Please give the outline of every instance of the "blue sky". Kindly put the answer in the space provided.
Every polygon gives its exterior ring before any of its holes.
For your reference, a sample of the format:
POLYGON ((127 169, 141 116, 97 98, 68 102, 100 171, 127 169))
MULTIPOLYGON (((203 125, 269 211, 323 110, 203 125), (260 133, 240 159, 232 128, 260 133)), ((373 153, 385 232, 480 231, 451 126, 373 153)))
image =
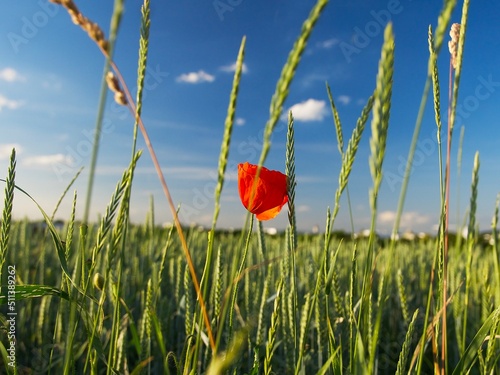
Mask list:
MULTIPOLYGON (((242 79, 218 227, 242 227, 246 213, 237 196, 236 165, 243 161, 256 162, 261 150, 262 131, 269 114, 269 103, 284 62, 314 1, 289 2, 236 0, 163 2, 152 0, 149 56, 143 117, 163 168, 175 203, 182 204, 182 222, 210 225, 213 211, 213 187, 233 73, 232 69, 242 37, 246 35, 245 73, 242 79)), ((344 126, 344 139, 348 139, 365 101, 373 91, 385 24, 389 19, 393 22, 396 44, 393 96, 384 174, 379 201, 378 231, 387 233, 392 226, 406 158, 425 81, 428 55, 427 25, 435 25, 443 2, 431 0, 343 1, 330 2, 313 32, 284 107, 293 110, 296 120, 297 223, 301 231, 324 226, 327 206, 332 207, 340 164, 332 118, 324 83, 329 82, 344 126)), ((29 192, 49 213, 80 166, 86 167, 73 188, 78 192, 77 215, 83 212, 92 134, 95 122, 104 58, 86 34, 72 24, 66 12, 44 0, 22 2, 7 0, 2 2, 0 16, 0 169, 6 173, 11 147, 16 146, 18 157, 16 183, 29 192)), ((489 229, 500 184, 499 156, 500 46, 496 17, 500 10, 499 2, 471 2, 453 154, 451 225, 464 216, 468 206, 474 152, 479 151, 481 161, 478 210, 478 221, 482 229, 489 229), (456 160, 460 126, 465 127, 462 169, 458 179, 456 160)), ((439 206, 438 156, 432 102, 428 101, 402 221, 402 230, 435 231, 439 206)), ((106 124, 100 150, 91 218, 96 219, 105 209, 114 187, 129 162, 133 124, 130 116, 114 103, 110 94, 105 115, 106 124)), ((150 196, 154 196, 157 223, 173 220, 148 154, 144 153, 137 167, 131 211, 134 222, 144 222, 150 196)), ((114 58, 130 87, 135 87, 141 2, 127 0, 114 58)), ((369 227, 369 192, 372 183, 368 165, 370 129, 368 125, 348 184, 356 231, 369 227)), ((84 14, 107 30, 113 1, 76 3, 84 14)), ((284 122, 277 126, 266 167, 284 171, 285 135, 284 122)), ((33 204, 17 193, 14 205, 15 218, 40 218, 33 204)), ((439 62, 444 107, 446 103, 449 59, 447 37, 439 62)), ((350 229, 347 200, 343 197, 341 210, 334 227, 338 229, 350 229)), ((266 227, 285 228, 288 217, 284 211, 274 220, 264 223, 266 227)), ((71 200, 68 196, 59 211, 58 218, 69 218, 71 200)), ((461 1, 453 15, 453 22, 460 22, 461 1)))

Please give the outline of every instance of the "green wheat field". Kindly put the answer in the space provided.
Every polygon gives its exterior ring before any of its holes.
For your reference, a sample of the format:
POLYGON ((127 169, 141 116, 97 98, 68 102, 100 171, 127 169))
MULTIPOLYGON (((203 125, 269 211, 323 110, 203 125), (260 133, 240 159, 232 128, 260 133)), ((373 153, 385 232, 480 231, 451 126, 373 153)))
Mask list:
MULTIPOLYGON (((213 199, 213 222, 210 231, 181 225, 177 216, 177 202, 170 194, 152 147, 136 150, 136 139, 143 136, 148 146, 147 126, 140 118, 149 33, 149 0, 142 5, 137 82, 123 82, 118 65, 110 57, 123 6, 122 1, 116 1, 108 40, 98 25, 82 15, 72 0, 56 0, 79 27, 88 34, 109 61, 108 85, 117 102, 128 107, 136 120, 129 164, 97 223, 86 220, 87 215, 75 211, 76 203, 86 192, 72 194, 71 181, 60 198, 73 201, 73 209, 62 222, 53 222, 58 208, 40 207, 33 198, 33 207, 44 215, 43 223, 12 220, 13 197, 34 194, 33 187, 16 187, 16 161, 14 149, 2 183, 5 190, 0 232, 0 374, 485 374, 500 374, 500 254, 497 235, 498 205, 492 202, 492 237, 486 242, 478 233, 475 215, 480 164, 476 153, 471 185, 466 239, 448 232, 450 149, 453 145, 454 120, 466 34, 469 0, 462 4, 462 18, 450 47, 452 65, 451 102, 440 103, 440 92, 448 90, 448 72, 437 72, 437 56, 448 52, 450 17, 458 2, 445 0, 441 13, 428 33, 428 76, 421 100, 434 105, 441 171, 441 228, 430 238, 396 239, 424 106, 420 106, 399 203, 393 237, 379 238, 376 234, 377 198, 382 179, 391 104, 394 51, 394 37, 391 24, 386 27, 372 95, 367 101, 351 134, 345 134, 328 85, 324 89, 330 100, 342 163, 331 209, 326 207, 322 234, 297 233, 295 207, 294 113, 288 113, 287 147, 283 160, 288 178, 288 228, 277 235, 264 234, 262 224, 249 213, 240 231, 224 231, 217 224, 245 50, 245 37, 241 44, 223 132, 218 168, 218 183, 213 199), (362 136, 370 138, 370 168, 373 184, 370 189, 371 231, 366 237, 342 235, 334 228, 341 198, 348 190, 349 177, 362 136), (166 229, 154 221, 154 202, 143 225, 129 223, 130 199, 138 157, 153 159, 176 225, 166 229), (139 88, 136 99, 131 97, 129 89, 136 84, 139 88), (451 119, 442 125, 441 116, 451 119)), ((265 165, 272 133, 281 116, 289 88, 309 38, 328 0, 318 0, 306 19, 285 64, 272 97, 259 166, 265 165)), ((96 166, 90 165, 91 186, 96 166)))

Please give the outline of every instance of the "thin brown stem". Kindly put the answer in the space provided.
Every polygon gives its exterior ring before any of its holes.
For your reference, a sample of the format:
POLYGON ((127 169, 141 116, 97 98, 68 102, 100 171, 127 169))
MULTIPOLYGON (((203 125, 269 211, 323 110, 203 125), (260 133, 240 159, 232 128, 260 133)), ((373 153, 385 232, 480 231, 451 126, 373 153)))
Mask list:
POLYGON ((444 235, 443 260, 443 304, 444 302, 442 313, 442 335, 441 340, 442 344, 441 351, 441 374, 444 375, 446 372, 447 346, 447 310, 445 301, 447 300, 447 269, 449 240, 449 227, 450 177, 451 141, 452 133, 451 114, 452 86, 452 72, 453 70, 452 61, 450 58, 449 81, 448 110, 448 125, 447 148, 446 163, 445 186, 445 212, 444 235))

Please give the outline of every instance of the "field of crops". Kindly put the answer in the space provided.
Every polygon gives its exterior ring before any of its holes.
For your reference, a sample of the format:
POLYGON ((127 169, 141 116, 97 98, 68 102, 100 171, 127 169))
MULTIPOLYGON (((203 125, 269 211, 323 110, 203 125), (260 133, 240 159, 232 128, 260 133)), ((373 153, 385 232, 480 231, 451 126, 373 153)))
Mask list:
MULTIPOLYGON (((249 185, 238 184, 243 203, 250 211, 241 230, 229 231, 217 228, 217 223, 245 49, 244 38, 239 52, 221 148, 212 227, 208 229, 182 226, 160 169, 156 169, 175 218, 171 228, 155 224, 154 202, 143 225, 130 224, 130 200, 135 165, 142 152, 136 150, 136 137, 132 142, 132 159, 96 225, 75 219, 77 195, 70 197, 71 184, 60 199, 74 200, 73 209, 63 223, 53 221, 58 207, 52 212, 33 203, 46 219, 40 223, 12 220, 14 196, 31 194, 15 186, 16 156, 13 150, 5 180, 5 191, 0 232, 0 279, 3 285, 0 300, 0 373, 16 374, 367 374, 500 374, 500 276, 497 228, 498 206, 492 208, 492 235, 486 241, 478 233, 475 214, 480 164, 477 154, 472 175, 467 237, 453 236, 448 230, 450 164, 444 162, 450 151, 453 120, 442 127, 439 88, 436 59, 450 27, 450 15, 457 1, 445 1, 435 30, 429 30, 429 73, 426 82, 433 96, 438 134, 448 131, 447 145, 443 144, 441 187, 441 227, 434 236, 398 240, 397 233, 406 191, 404 182, 393 237, 381 238, 376 234, 377 200, 382 177, 391 99, 394 49, 394 36, 390 22, 386 27, 374 92, 363 108, 352 135, 345 135, 331 94, 327 86, 342 160, 333 209, 325 209, 325 227, 317 234, 299 233, 296 227, 294 129, 293 113, 289 113, 283 194, 271 208, 274 216, 282 207, 290 222, 285 232, 266 235, 254 201, 266 203, 273 188, 261 196, 256 186, 264 186, 268 171, 261 168, 269 151, 271 134, 281 114, 288 89, 314 26, 328 0, 319 0, 308 17, 284 67, 271 103, 271 116, 265 127, 261 158, 249 185), (366 237, 334 232, 340 199, 347 190, 351 170, 362 135, 370 138, 370 170, 374 184, 370 190, 371 228, 366 237)), ((117 102, 128 106, 137 116, 136 129, 148 140, 145 126, 140 119, 141 89, 134 102, 115 64, 106 78, 117 102)), ((464 1, 461 25, 455 26, 455 55, 451 49, 454 74, 451 114, 456 104, 468 6, 468 0, 464 1)), ((58 1, 107 56, 108 41, 71 1, 58 1)), ((148 43, 149 1, 143 1, 138 87, 143 85, 148 43)), ((153 148, 148 148, 151 159, 157 163, 153 148)), ((413 159, 415 138, 407 160, 413 159)), ((410 170, 408 166, 404 181, 408 182, 410 170)))
MULTIPOLYGON (((84 298, 62 273, 58 256, 45 231, 27 222, 15 222, 11 228, 10 243, 11 248, 5 264, 16 266, 18 286, 24 283, 51 286, 46 289, 24 288, 29 296, 46 295, 40 298, 18 297, 16 322, 17 354, 20 373, 46 373, 60 373, 66 365, 77 373, 88 373, 94 365, 100 374, 107 363, 113 363, 119 374, 145 367, 150 373, 181 373, 187 369, 206 369, 214 358, 201 320, 195 292, 175 230, 154 227, 151 222, 128 228, 126 242, 115 252, 116 227, 112 227, 95 260, 96 268, 90 273, 90 255, 97 244, 98 228, 89 228, 86 234, 75 228, 75 239, 67 258, 75 280, 79 271, 74 266, 84 251, 84 277, 80 286, 85 292, 84 298), (96 274, 107 275, 105 281, 94 278, 96 274)), ((353 242, 332 240, 326 251, 324 235, 298 235, 295 255, 290 253, 286 235, 262 236, 259 231, 249 236, 247 232, 217 233, 214 237, 214 257, 206 302, 221 361, 211 365, 227 366, 239 373, 261 373, 271 366, 274 373, 348 373, 361 373, 370 354, 354 347, 375 338, 376 330, 369 329, 363 338, 356 322, 360 307, 368 238, 353 242)), ((379 305, 383 305, 375 363, 380 373, 407 373, 410 367, 414 370, 422 357, 422 373, 433 373, 433 342, 439 329, 438 314, 439 295, 432 293, 424 350, 421 345, 436 243, 433 239, 397 242, 391 269, 384 282, 387 286, 384 301, 380 301, 381 280, 390 250, 386 240, 376 244, 376 266, 370 300, 370 327, 375 327, 379 305)), ((455 366, 499 303, 498 271, 493 268, 495 254, 491 246, 477 247, 473 251, 470 292, 466 298, 464 283, 467 265, 466 247, 452 248, 449 263, 451 300, 448 315, 449 363, 455 366), (466 339, 462 341, 464 314, 468 311, 466 339)), ((491 332, 498 331, 498 316, 469 356, 478 356, 474 372, 488 374, 498 370, 498 346, 491 340, 483 341, 491 332)), ((206 258, 207 232, 186 228, 186 237, 197 270, 202 270, 206 258)))

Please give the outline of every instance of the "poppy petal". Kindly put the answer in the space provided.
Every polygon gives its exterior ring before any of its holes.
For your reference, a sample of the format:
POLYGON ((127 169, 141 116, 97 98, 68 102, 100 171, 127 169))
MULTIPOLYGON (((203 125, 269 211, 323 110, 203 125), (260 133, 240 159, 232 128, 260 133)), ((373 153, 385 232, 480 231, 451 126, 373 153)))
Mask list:
POLYGON ((274 218, 280 211, 284 204, 288 202, 287 189, 287 176, 278 171, 269 170, 262 166, 258 179, 255 179, 258 167, 247 162, 238 165, 238 187, 240 198, 243 204, 251 213, 256 214, 258 220, 268 220, 274 218))
POLYGON ((281 205, 275 207, 263 212, 256 215, 257 220, 263 221, 272 219, 278 215, 282 208, 288 201, 288 197, 286 196, 285 196, 281 205))

